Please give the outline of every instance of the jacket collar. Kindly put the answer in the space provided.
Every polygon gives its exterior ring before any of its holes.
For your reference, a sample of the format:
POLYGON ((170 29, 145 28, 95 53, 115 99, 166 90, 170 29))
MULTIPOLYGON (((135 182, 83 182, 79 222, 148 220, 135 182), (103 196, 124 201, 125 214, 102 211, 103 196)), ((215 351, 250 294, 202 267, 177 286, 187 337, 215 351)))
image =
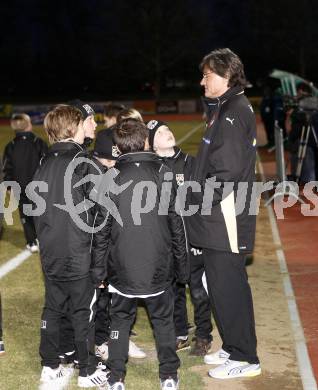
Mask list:
POLYGON ((136 152, 123 154, 118 157, 117 162, 118 163, 140 162, 145 161, 160 161, 160 159, 155 153, 148 151, 145 151, 141 152, 136 152))
POLYGON ((79 144, 73 141, 66 141, 64 142, 57 142, 51 146, 50 150, 54 152, 55 151, 65 151, 72 150, 80 152, 85 150, 82 145, 79 144))
POLYGON ((221 96, 216 98, 212 98, 202 97, 202 101, 204 109, 204 110, 208 116, 209 116, 215 112, 217 108, 218 108, 228 100, 234 97, 235 96, 242 95, 244 94, 244 90, 241 86, 237 86, 229 89, 221 96))
POLYGON ((163 160, 178 159, 180 156, 182 152, 181 149, 175 146, 174 149, 174 153, 173 155, 168 157, 167 156, 159 157, 163 160))
POLYGON ((24 137, 29 137, 34 138, 35 136, 35 134, 31 131, 16 131, 15 135, 17 138, 24 137))

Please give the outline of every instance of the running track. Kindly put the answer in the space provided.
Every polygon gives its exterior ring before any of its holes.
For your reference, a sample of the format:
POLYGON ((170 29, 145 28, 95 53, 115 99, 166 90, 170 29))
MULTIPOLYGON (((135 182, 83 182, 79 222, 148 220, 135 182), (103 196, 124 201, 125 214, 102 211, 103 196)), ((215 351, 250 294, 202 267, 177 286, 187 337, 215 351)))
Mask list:
MULTIPOLYGON (((308 351, 316 381, 318 384, 318 217, 313 217, 303 216, 300 211, 300 203, 284 210, 284 219, 277 221, 280 236, 292 285, 294 292, 305 336, 308 351)), ((274 152, 270 156, 265 149, 259 151, 265 176, 267 179, 271 179, 275 174, 274 152)))

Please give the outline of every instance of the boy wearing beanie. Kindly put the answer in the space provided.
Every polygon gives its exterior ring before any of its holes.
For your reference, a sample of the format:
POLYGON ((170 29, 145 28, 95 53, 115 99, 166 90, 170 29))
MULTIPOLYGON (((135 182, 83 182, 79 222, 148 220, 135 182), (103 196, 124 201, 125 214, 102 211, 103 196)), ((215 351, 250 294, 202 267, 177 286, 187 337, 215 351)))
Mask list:
POLYGON ((95 112, 91 105, 85 103, 79 99, 76 99, 69 102, 68 103, 68 104, 75 107, 79 110, 81 111, 83 118, 84 138, 83 147, 88 148, 92 143, 95 138, 95 131, 97 126, 94 115, 95 115, 95 112))
MULTIPOLYGON (((189 248, 190 252, 189 256, 190 262, 190 278, 189 282, 190 292, 194 309, 194 319, 196 327, 195 334, 195 343, 191 351, 191 355, 204 356, 210 350, 212 338, 211 334, 212 330, 211 314, 211 310, 208 296, 202 284, 202 277, 204 270, 201 252, 199 248, 189 248)), ((165 122, 158 120, 151 120, 146 124, 149 131, 149 141, 150 147, 174 173, 174 183, 176 188, 183 185, 184 181, 189 179, 191 167, 195 158, 182 152, 180 148, 176 147, 176 142, 173 133, 165 122)), ((178 351, 190 348, 190 343, 188 337, 188 320, 186 302, 186 288, 185 284, 176 283, 175 288, 175 301, 174 316, 176 335, 176 350, 178 351)))

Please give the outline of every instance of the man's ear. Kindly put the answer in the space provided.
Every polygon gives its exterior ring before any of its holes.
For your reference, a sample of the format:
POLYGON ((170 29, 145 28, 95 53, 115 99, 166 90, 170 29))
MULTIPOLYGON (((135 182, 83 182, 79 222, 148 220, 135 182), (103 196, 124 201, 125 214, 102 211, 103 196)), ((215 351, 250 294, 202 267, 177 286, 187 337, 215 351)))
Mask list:
POLYGON ((144 144, 144 150, 147 151, 150 149, 149 140, 149 138, 147 137, 144 144))

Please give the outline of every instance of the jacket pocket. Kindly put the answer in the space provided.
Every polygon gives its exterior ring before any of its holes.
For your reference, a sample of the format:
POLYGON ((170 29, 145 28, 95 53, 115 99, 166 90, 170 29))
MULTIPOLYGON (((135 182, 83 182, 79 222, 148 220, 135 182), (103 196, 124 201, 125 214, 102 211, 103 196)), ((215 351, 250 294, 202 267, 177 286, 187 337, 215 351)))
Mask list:
POLYGON ((65 280, 76 277, 81 276, 83 273, 81 269, 80 270, 80 265, 78 261, 76 261, 71 257, 50 257, 42 260, 43 270, 49 279, 50 278, 60 280, 65 280))

